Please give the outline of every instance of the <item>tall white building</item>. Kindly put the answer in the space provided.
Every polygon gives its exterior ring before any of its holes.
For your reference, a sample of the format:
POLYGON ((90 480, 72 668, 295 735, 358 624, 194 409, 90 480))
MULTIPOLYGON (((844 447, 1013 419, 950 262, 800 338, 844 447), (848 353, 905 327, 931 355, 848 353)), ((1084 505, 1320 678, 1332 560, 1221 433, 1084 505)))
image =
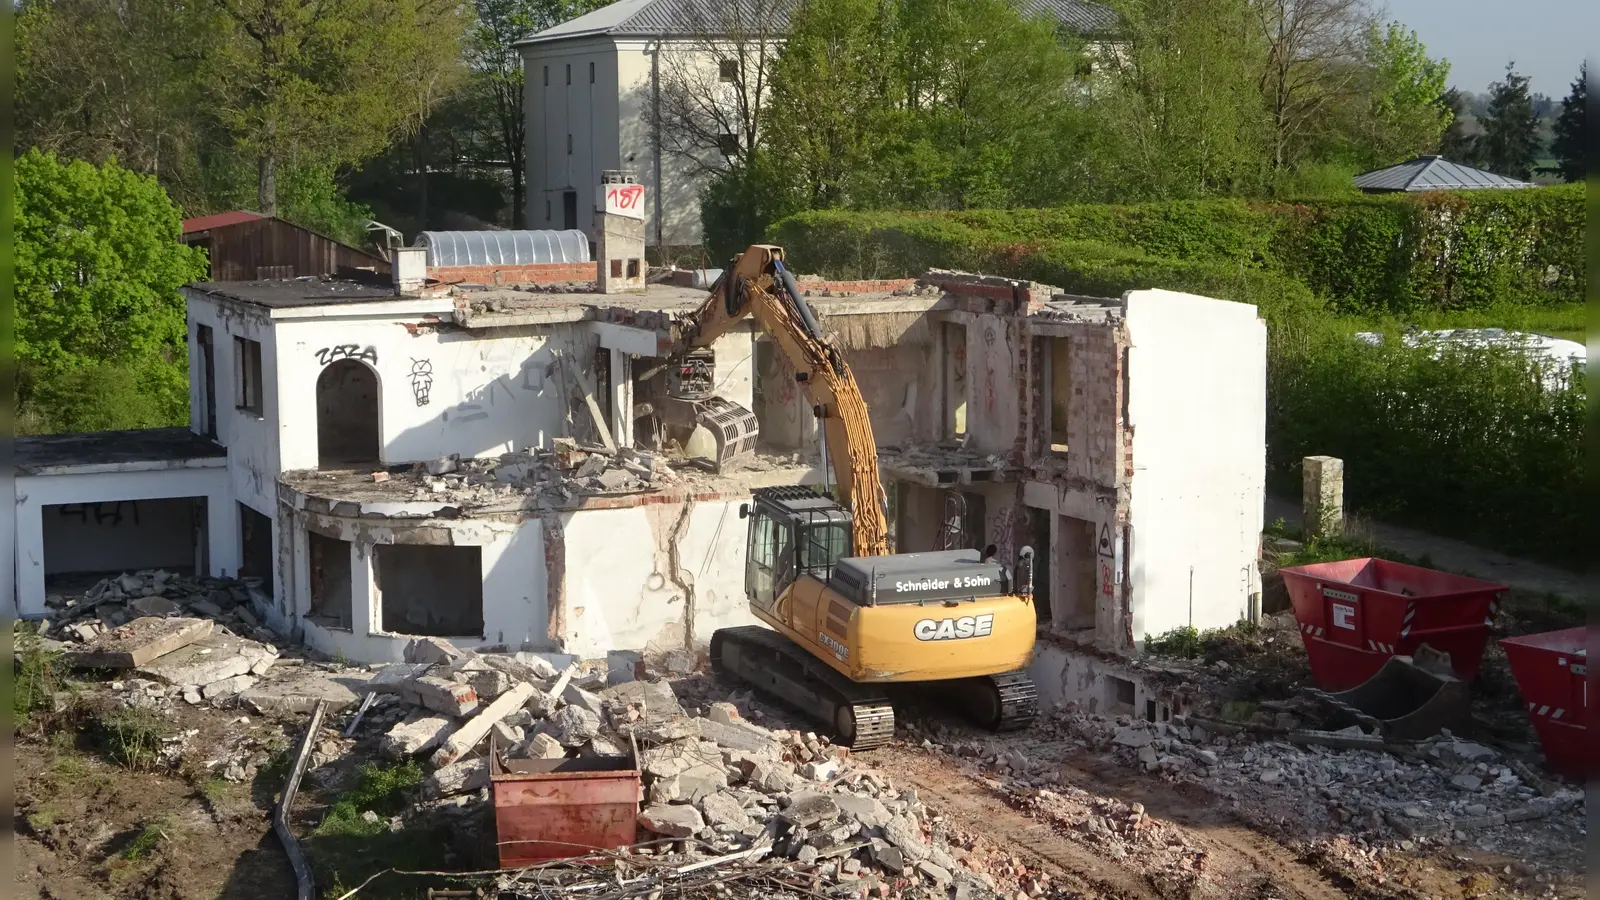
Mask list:
MULTIPOLYGON (((526 79, 527 227, 546 229, 581 229, 595 236, 593 188, 606 170, 633 170, 648 189, 646 241, 649 246, 688 247, 701 243, 699 199, 706 182, 705 169, 663 153, 654 140, 652 122, 659 121, 664 71, 669 79, 701 59, 707 79, 735 80, 710 48, 724 41, 748 47, 760 40, 751 33, 782 34, 788 24, 782 0, 623 0, 519 41, 526 79), (707 33, 740 30, 746 37, 707 33)), ((1109 32, 1116 17, 1107 7, 1079 0, 1022 0, 1024 14, 1055 19, 1063 30, 1085 35, 1109 32)))

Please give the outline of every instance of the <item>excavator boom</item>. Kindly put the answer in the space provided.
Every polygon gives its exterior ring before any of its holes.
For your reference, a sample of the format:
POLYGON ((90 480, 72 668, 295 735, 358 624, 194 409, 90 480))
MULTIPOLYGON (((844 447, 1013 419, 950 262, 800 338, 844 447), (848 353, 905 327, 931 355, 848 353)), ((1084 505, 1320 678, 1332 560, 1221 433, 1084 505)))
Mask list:
POLYGON ((888 554, 886 499, 878 468, 876 446, 865 400, 843 356, 823 334, 818 320, 783 261, 783 249, 770 245, 753 245, 714 284, 709 297, 685 325, 681 339, 684 350, 708 347, 747 315, 753 317, 794 367, 808 398, 820 409, 827 453, 835 476, 839 502, 852 511, 854 553, 859 556, 879 556, 888 554))

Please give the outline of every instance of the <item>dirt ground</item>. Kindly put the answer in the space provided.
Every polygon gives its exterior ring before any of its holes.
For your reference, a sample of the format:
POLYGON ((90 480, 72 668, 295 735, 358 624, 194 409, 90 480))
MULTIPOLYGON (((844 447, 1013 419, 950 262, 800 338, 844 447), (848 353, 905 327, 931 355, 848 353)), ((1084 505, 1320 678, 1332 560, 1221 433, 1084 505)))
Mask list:
MULTIPOLYGON (((1199 783, 1143 772, 1102 748, 1096 750, 1054 716, 1022 734, 995 736, 971 728, 923 703, 912 703, 893 745, 857 757, 899 785, 916 789, 953 845, 969 852, 966 863, 1032 886, 1028 898, 1251 898, 1257 900, 1476 898, 1577 897, 1584 895, 1582 811, 1487 830, 1462 841, 1402 841, 1397 835, 1338 828, 1298 812, 1293 793, 1229 798, 1199 783), (1012 756, 1027 760, 1027 779, 994 761, 1012 756)), ((277 722, 233 709, 175 708, 176 764, 136 771, 107 760, 91 739, 64 724, 53 733, 24 733, 17 745, 18 898, 189 900, 293 896, 294 878, 268 822, 271 804, 284 776, 281 762, 262 764, 251 780, 232 783, 216 776, 224 761, 268 748, 281 760, 303 723, 277 722)), ((701 674, 675 680, 674 689, 691 713, 730 697, 757 722, 775 728, 812 727, 783 708, 701 674)), ((1293 651, 1262 642, 1260 651, 1233 649, 1234 665, 1251 671, 1295 668, 1293 651)), ((299 823, 303 839, 315 826, 340 785, 307 783, 299 823)), ((358 897, 421 897, 422 887, 379 890, 375 886, 358 897)))

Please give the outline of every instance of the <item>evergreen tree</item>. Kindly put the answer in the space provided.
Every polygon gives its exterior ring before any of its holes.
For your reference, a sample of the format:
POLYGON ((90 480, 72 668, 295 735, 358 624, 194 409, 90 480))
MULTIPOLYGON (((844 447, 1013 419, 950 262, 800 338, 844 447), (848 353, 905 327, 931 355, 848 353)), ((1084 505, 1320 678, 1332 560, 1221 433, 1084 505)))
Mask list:
POLYGON ((1497 174, 1524 180, 1530 179, 1541 148, 1537 132, 1539 123, 1528 88, 1529 78, 1514 71, 1514 63, 1508 63, 1505 80, 1492 83, 1488 110, 1480 122, 1482 133, 1478 139, 1483 165, 1497 174))
POLYGON ((1477 142, 1474 135, 1467 132, 1464 117, 1467 113, 1467 101, 1461 90, 1451 87, 1440 98, 1440 103, 1450 111, 1451 118, 1439 141, 1438 154, 1453 162, 1476 166, 1479 162, 1477 142))
POLYGON ((1580 67, 1580 72, 1568 96, 1561 102, 1561 112, 1553 127, 1552 153, 1558 163, 1553 169, 1567 182, 1581 182, 1586 174, 1587 136, 1586 125, 1587 90, 1587 62, 1580 67))

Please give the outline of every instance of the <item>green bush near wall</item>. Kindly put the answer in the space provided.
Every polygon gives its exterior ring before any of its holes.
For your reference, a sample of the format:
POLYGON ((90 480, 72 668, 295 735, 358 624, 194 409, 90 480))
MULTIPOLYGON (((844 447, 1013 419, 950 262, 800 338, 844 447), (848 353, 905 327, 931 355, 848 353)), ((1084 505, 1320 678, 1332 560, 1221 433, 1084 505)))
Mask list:
POLYGON ((1256 305, 1269 326, 1268 475, 1281 491, 1296 491, 1302 457, 1326 453, 1345 460, 1347 499, 1353 507, 1388 521, 1410 524, 1511 552, 1581 564, 1592 550, 1582 544, 1584 384, 1553 392, 1543 387, 1534 361, 1516 351, 1443 352, 1407 347, 1394 334, 1379 348, 1353 340, 1351 323, 1337 314, 1571 304, 1581 299, 1583 289, 1583 186, 1267 206, 1232 201, 947 213, 809 212, 780 221, 768 237, 784 247, 797 270, 837 278, 913 277, 931 268, 963 269, 1045 282, 1077 295, 1120 296, 1125 290, 1160 287, 1256 305))
POLYGON ((991 270, 997 253, 1025 259, 1028 248, 1071 242, 1089 262, 1133 251, 1164 259, 1275 273, 1297 281, 1344 312, 1401 312, 1417 308, 1458 309, 1506 304, 1555 305, 1582 302, 1584 287, 1584 185, 1568 185, 1529 190, 1388 196, 1308 203, 1251 204, 1233 200, 1157 203, 1127 206, 1081 205, 1062 208, 921 213, 810 211, 777 222, 769 238, 785 247, 799 269, 833 277, 883 278, 916 275, 932 267, 991 270))

